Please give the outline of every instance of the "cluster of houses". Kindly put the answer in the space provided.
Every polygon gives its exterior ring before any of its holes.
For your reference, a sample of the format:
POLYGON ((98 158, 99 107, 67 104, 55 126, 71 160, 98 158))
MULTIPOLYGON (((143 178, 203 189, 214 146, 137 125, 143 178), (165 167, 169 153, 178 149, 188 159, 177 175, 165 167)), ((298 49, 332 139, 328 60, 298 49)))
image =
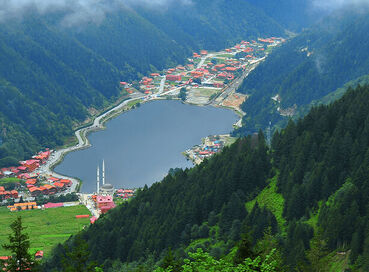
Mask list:
POLYGON ((9 199, 17 199, 18 197, 18 191, 16 190, 6 191, 4 187, 2 186, 0 186, 0 201, 6 200, 9 199))
POLYGON ((72 181, 68 179, 59 179, 55 177, 49 177, 47 180, 48 184, 41 184, 41 182, 45 182, 35 178, 27 179, 25 183, 29 192, 32 197, 36 197, 42 195, 52 195, 60 192, 65 190, 72 185, 72 181))
POLYGON ((30 177, 30 175, 29 174, 33 172, 43 164, 47 161, 51 153, 51 151, 47 149, 48 150, 40 152, 32 157, 32 159, 24 161, 21 161, 19 166, 10 167, 6 168, 1 168, 0 171, 0 178, 9 177, 16 177, 20 179, 22 179, 30 177))
MULTIPOLYGON (((47 149, 38 153, 28 160, 19 162, 20 166, 14 167, 0 168, 0 178, 6 178, 13 177, 25 181, 25 188, 23 188, 21 184, 18 184, 19 189, 22 191, 28 192, 29 196, 34 197, 42 195, 52 195, 61 192, 65 190, 72 185, 72 181, 68 179, 60 179, 53 177, 46 178, 36 173, 37 170, 41 165, 46 163, 50 156, 52 151, 47 149)), ((0 187, 0 201, 8 199, 17 199, 19 195, 18 191, 14 190, 10 191, 5 191, 4 187, 0 187)))
MULTIPOLYGON (((140 90, 147 95, 153 94, 157 89, 160 82, 159 78, 165 77, 166 79, 165 90, 176 87, 183 87, 188 86, 197 87, 201 84, 198 79, 206 82, 206 87, 224 88, 226 80, 231 81, 235 78, 237 72, 245 70, 250 61, 254 59, 265 55, 265 49, 269 46, 275 46, 285 41, 283 38, 270 37, 272 38, 260 38, 256 41, 254 40, 250 42, 244 41, 230 48, 224 50, 224 55, 228 55, 222 58, 222 54, 219 55, 216 62, 207 62, 200 67, 196 68, 195 65, 199 62, 201 58, 206 57, 209 53, 205 50, 201 50, 200 53, 194 52, 192 58, 188 59, 189 63, 185 66, 179 65, 176 67, 165 70, 162 74, 158 73, 151 73, 149 77, 143 77, 139 82, 140 90), (232 54, 234 56, 239 53, 243 53, 242 58, 234 58, 229 55, 232 54), (210 78, 213 79, 211 83, 207 82, 210 78)), ((125 82, 120 82, 121 86, 125 88, 129 94, 133 93, 132 84, 125 82)))
POLYGON ((223 149, 225 145, 225 141, 220 138, 217 136, 209 136, 204 139, 204 143, 200 145, 196 145, 192 148, 188 150, 186 150, 185 155, 190 159, 196 164, 197 164, 201 163, 204 159, 210 157, 215 154, 219 152, 223 149))
POLYGON ((122 200, 127 200, 134 197, 134 190, 128 189, 118 189, 115 194, 116 197, 119 198, 124 199, 122 200))
MULTIPOLYGON (((3 267, 5 267, 1 270, 4 271, 8 271, 7 268, 9 264, 8 265, 9 260, 13 257, 11 256, 0 256, 0 262, 4 263, 3 264, 3 267)), ((42 260, 44 256, 44 252, 41 250, 40 250, 35 253, 34 258, 36 261, 40 261, 42 260)))

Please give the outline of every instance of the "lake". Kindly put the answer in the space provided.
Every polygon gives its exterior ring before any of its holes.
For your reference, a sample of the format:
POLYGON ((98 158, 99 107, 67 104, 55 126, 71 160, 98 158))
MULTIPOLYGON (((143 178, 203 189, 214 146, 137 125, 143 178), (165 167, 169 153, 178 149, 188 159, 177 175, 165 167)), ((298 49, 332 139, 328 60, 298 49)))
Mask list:
POLYGON ((179 167, 183 168, 192 167, 192 163, 180 153, 201 142, 201 138, 211 135, 229 133, 232 129, 232 125, 238 120, 238 116, 230 110, 211 107, 201 107, 184 104, 176 100, 164 100, 146 103, 135 109, 122 114, 106 123, 106 129, 101 131, 91 133, 88 137, 92 146, 86 149, 67 154, 63 162, 55 168, 56 172, 70 176, 79 178, 83 181, 82 192, 91 193, 96 191, 96 169, 105 159, 105 169, 106 183, 111 183, 117 188, 135 188, 153 184, 154 182, 159 181, 167 174, 169 169, 179 167))

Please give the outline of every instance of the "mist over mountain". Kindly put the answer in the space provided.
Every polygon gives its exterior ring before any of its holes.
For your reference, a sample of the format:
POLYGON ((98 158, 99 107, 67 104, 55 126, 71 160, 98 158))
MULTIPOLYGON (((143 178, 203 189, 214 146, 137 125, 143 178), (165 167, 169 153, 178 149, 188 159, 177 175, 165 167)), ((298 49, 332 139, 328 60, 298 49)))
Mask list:
POLYGON ((297 113, 312 101, 321 99, 351 81, 369 74, 369 41, 367 35, 362 35, 369 30, 369 11, 364 9, 351 9, 347 11, 338 10, 311 28, 303 32, 272 53, 265 62, 255 69, 245 81, 239 91, 245 93, 251 94, 250 98, 246 101, 242 107, 248 113, 244 120, 245 126, 240 130, 244 133, 257 132, 260 128, 265 129, 271 120, 273 125, 283 126, 283 122, 287 122, 290 116, 297 113), (275 95, 279 95, 279 102, 272 100, 275 95))
POLYGON ((231 6, 225 1, 184 1, 180 3, 172 1, 145 2, 84 0, 74 1, 25 1, 2 1, 0 8, 0 18, 4 19, 0 26, 0 66, 1 94, 0 123, 1 127, 0 166, 7 166, 16 164, 18 160, 25 159, 41 148, 61 146, 73 133, 73 127, 90 116, 90 110, 100 110, 108 105, 120 95, 119 82, 136 80, 146 74, 182 63, 198 49, 219 50, 243 39, 275 35, 280 36, 284 34, 284 29, 275 21, 256 8, 240 0, 233 1, 231 6))

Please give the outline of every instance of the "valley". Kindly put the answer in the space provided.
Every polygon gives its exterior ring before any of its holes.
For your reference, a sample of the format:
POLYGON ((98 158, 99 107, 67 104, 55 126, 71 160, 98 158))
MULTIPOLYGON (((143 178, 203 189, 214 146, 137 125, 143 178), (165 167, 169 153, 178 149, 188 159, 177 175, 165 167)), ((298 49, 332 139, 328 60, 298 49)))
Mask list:
POLYGON ((369 1, 257 0, 154 0, 93 0, 59 1, 23 0, 0 4, 0 206, 0 271, 135 272, 362 272, 369 271, 369 111, 369 35, 369 1))

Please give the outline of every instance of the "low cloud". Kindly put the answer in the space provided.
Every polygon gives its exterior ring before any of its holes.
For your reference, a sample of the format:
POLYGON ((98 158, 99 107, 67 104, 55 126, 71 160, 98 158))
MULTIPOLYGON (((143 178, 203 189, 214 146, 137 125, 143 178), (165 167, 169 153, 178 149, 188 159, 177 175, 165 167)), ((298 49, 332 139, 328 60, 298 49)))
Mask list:
POLYGON ((144 6, 150 8, 157 8, 162 9, 173 3, 176 3, 182 5, 187 5, 191 4, 191 0, 0 0, 0 22, 4 22, 13 19, 21 19, 31 13, 35 13, 41 15, 58 12, 63 12, 64 16, 61 23, 67 26, 72 26, 77 24, 93 22, 94 23, 99 23, 110 13, 117 12, 125 7, 144 6))
POLYGON ((327 10, 332 10, 332 11, 341 9, 346 8, 353 8, 366 6, 369 7, 369 0, 313 0, 313 6, 320 9, 327 10))

